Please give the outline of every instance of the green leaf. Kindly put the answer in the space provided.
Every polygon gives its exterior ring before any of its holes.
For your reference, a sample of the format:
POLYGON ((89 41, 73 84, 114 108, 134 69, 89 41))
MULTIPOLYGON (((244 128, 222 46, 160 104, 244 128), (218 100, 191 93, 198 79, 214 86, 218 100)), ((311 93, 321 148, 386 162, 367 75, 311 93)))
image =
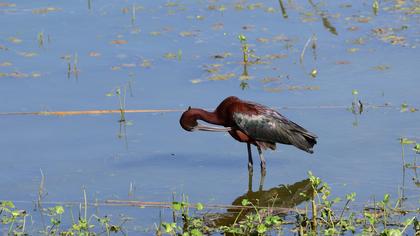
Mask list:
POLYGON ((384 200, 382 201, 386 204, 389 203, 390 197, 390 195, 389 194, 385 194, 384 196, 384 200))
POLYGON ((354 192, 351 193, 346 195, 346 200, 349 201, 354 201, 356 196, 356 193, 354 192))
POLYGON ((257 232, 260 234, 262 234, 266 232, 267 230, 267 226, 266 228, 265 224, 259 224, 257 227, 257 232))
POLYGON ((196 209, 200 211, 204 209, 204 205, 201 203, 197 203, 196 205, 196 209))
POLYGON ((24 216, 25 215, 25 211, 21 210, 15 210, 11 212, 11 213, 13 217, 17 217, 24 216))
POLYGON ((179 211, 181 208, 182 204, 179 202, 172 202, 172 207, 175 211, 179 211))
POLYGON ((197 229, 193 229, 192 231, 191 229, 191 234, 189 235, 194 236, 201 236, 204 234, 200 233, 202 232, 197 229))
POLYGON ((245 42, 247 40, 245 35, 241 34, 238 36, 238 38, 241 42, 245 42))
POLYGON ((412 140, 405 138, 401 138, 400 141, 401 144, 413 144, 416 143, 412 140))
POLYGON ((386 229, 379 235, 384 236, 402 236, 402 232, 398 229, 386 229))
POLYGON ((312 69, 311 73, 310 74, 314 79, 316 77, 318 73, 317 69, 312 69))
POLYGON ((64 210, 63 206, 55 206, 55 213, 59 215, 63 214, 64 212, 64 210))
POLYGON ((420 143, 416 143, 416 144, 413 149, 415 152, 416 150, 416 153, 420 154, 420 143))
POLYGON ((241 203, 243 205, 241 206, 246 206, 250 204, 250 201, 247 199, 243 199, 241 203))
POLYGON ((401 108, 400 111, 402 112, 406 112, 408 109, 408 104, 404 102, 404 103, 401 104, 401 108))
POLYGON ((2 207, 9 208, 15 208, 15 204, 14 206, 13 202, 9 201, 3 201, 5 202, 1 202, 0 206, 2 207))

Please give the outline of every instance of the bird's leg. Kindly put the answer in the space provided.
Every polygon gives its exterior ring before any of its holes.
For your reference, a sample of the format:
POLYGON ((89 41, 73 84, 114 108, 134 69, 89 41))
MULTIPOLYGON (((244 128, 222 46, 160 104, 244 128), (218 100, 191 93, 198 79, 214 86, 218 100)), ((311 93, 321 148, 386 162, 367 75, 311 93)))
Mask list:
POLYGON ((253 167, 253 161, 252 156, 251 147, 250 143, 247 143, 248 157, 248 171, 251 172, 252 175, 253 167))
POLYGON ((259 191, 262 191, 263 190, 263 186, 265 181, 266 172, 267 171, 263 170, 262 169, 261 174, 259 186, 259 191))
POLYGON ((248 170, 248 192, 252 192, 252 188, 253 174, 252 168, 248 170))
POLYGON ((261 163, 261 171, 263 174, 263 171, 265 176, 266 166, 266 162, 265 160, 260 146, 257 145, 257 147, 261 163))

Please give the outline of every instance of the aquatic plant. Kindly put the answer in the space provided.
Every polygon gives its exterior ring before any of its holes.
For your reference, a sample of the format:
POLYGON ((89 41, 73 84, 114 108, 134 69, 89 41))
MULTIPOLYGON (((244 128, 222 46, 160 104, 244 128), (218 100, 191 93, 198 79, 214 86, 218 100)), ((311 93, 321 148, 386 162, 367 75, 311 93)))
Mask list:
POLYGON ((248 45, 246 36, 242 34, 241 33, 238 37, 239 41, 240 39, 241 46, 243 57, 243 62, 244 64, 248 64, 249 56, 249 45, 248 45))

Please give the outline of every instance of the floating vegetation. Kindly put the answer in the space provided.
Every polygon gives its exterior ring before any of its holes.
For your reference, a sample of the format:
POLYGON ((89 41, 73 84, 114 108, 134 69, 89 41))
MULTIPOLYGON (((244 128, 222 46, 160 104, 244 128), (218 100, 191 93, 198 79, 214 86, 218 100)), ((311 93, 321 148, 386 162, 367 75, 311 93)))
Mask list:
POLYGON ((16 7, 16 4, 14 3, 0 2, 0 7, 16 7))
POLYGON ((366 43, 366 39, 364 37, 360 37, 351 41, 352 44, 360 45, 364 45, 366 43))
POLYGON ((92 57, 100 57, 101 55, 101 53, 93 51, 91 51, 90 53, 89 51, 89 56, 92 57))
POLYGON ((320 90, 320 86, 305 86, 295 85, 291 85, 287 87, 287 90, 294 91, 300 90, 313 91, 320 90))
POLYGON ((162 33, 159 31, 153 31, 149 33, 151 36, 160 36, 162 33))
POLYGON ((370 17, 357 17, 356 20, 357 22, 362 23, 369 23, 370 22, 372 18, 370 17))
POLYGON ((177 58, 177 54, 169 52, 167 54, 166 52, 163 56, 164 58, 169 59, 176 59, 177 58))
POLYGON ((394 28, 386 28, 380 27, 382 28, 374 28, 372 31, 374 34, 376 36, 381 40, 385 42, 389 43, 393 45, 401 45, 405 46, 406 45, 406 41, 405 37, 401 36, 398 36, 394 33, 398 30, 394 28))
POLYGON ((227 80, 236 76, 235 73, 227 73, 225 74, 220 74, 214 75, 209 77, 208 80, 214 81, 227 80))
POLYGON ((36 52, 18 52, 18 55, 28 58, 34 57, 38 55, 36 52))
POLYGON ((19 44, 22 43, 23 40, 16 37, 10 37, 9 36, 8 41, 13 43, 15 44, 19 44))
POLYGON ((384 65, 379 65, 372 67, 374 70, 382 71, 389 70, 390 68, 390 66, 388 65, 382 64, 384 65))
POLYGON ((213 24, 211 28, 213 29, 211 30, 220 30, 224 28, 224 24, 222 23, 216 23, 214 24, 213 24))
POLYGON ((401 104, 400 108, 400 112, 417 112, 418 110, 418 109, 414 107, 411 107, 406 103, 405 102, 401 104))
POLYGON ((351 62, 346 60, 339 60, 341 61, 336 61, 335 64, 340 65, 346 65, 351 64, 351 62))
POLYGON ((30 73, 30 74, 17 71, 13 71, 15 72, 6 73, 0 72, 0 78, 2 77, 6 77, 19 79, 24 78, 30 78, 28 77, 36 78, 41 76, 41 74, 37 72, 34 72, 30 73))
POLYGON ((233 54, 229 52, 225 52, 223 53, 217 54, 213 56, 213 58, 218 59, 224 59, 228 57, 231 57, 232 55, 233 54))
POLYGON ((349 53, 354 53, 359 51, 361 49, 357 48, 348 48, 347 51, 349 53))
POLYGON ((265 58, 270 60, 281 59, 286 58, 289 56, 286 54, 268 54, 270 55, 266 55, 265 58))
POLYGON ((122 44, 126 44, 129 42, 127 40, 119 39, 117 40, 113 40, 112 39, 111 44, 122 45, 122 44))
POLYGON ((202 80, 200 79, 194 79, 189 81, 193 84, 197 84, 202 82, 202 80))
POLYGON ((10 62, 6 61, 5 62, 1 62, 0 65, 0 67, 6 67, 14 65, 10 62))
POLYGON ((211 73, 215 73, 219 72, 222 67, 222 64, 210 64, 208 65, 204 65, 204 68, 206 72, 211 73))
POLYGON ((256 39, 258 41, 256 42, 264 43, 268 43, 271 41, 267 38, 260 37, 256 39))
POLYGON ((56 12, 61 10, 60 8, 52 7, 45 7, 47 8, 43 8, 33 9, 32 12, 34 14, 45 14, 53 12, 56 12))
POLYGON ((351 26, 346 29, 349 31, 356 31, 360 29, 358 26, 351 26))
MULTIPOLYGON (((320 90, 320 86, 316 86, 298 85, 290 85, 286 86, 268 87, 264 87, 264 91, 272 93, 278 93, 284 91, 316 91, 320 90)), ((271 81, 267 81, 269 82, 264 82, 266 83, 273 82, 271 81)), ((274 79, 273 81, 275 81, 274 79)))
POLYGON ((152 62, 150 60, 144 59, 143 59, 140 64, 141 67, 146 68, 150 68, 152 66, 152 62))

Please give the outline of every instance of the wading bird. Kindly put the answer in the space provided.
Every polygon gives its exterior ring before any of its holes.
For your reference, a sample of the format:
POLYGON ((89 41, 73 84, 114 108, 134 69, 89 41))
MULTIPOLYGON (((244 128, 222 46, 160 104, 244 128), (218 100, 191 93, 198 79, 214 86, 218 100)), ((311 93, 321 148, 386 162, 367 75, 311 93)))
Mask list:
POLYGON ((248 155, 248 167, 251 171, 253 164, 251 149, 251 143, 257 147, 261 163, 261 169, 265 170, 266 164, 261 150, 269 148, 275 150, 277 143, 292 145, 309 153, 313 153, 312 147, 318 142, 316 140, 317 136, 295 123, 285 117, 275 110, 256 103, 241 100, 237 97, 231 96, 222 101, 219 105, 212 113, 199 108, 193 108, 189 107, 182 115, 180 119, 180 125, 187 131, 197 131, 195 130, 228 132, 232 137, 238 141, 247 143, 248 155), (197 120, 202 120, 206 122, 224 127, 205 126, 198 123, 197 120))

